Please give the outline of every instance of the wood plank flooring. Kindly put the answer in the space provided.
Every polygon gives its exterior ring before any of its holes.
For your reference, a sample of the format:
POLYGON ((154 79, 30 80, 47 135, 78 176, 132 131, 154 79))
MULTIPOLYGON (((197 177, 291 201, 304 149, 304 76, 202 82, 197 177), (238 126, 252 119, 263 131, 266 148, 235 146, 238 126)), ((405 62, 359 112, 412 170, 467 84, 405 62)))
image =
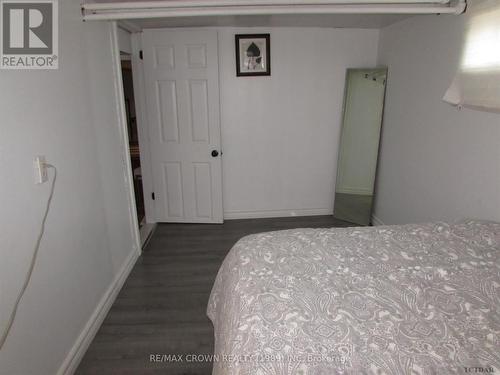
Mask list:
POLYGON ((126 375, 130 374, 209 375, 212 370, 212 364, 206 362, 198 363, 150 362, 150 354, 213 354, 213 327, 206 315, 206 308, 212 286, 219 268, 226 254, 238 239, 249 234, 261 232, 304 227, 314 228, 323 227, 342 227, 353 225, 328 216, 308 217, 292 217, 272 219, 231 220, 221 225, 197 224, 160 224, 134 268, 77 370, 76 375, 113 374, 126 375))

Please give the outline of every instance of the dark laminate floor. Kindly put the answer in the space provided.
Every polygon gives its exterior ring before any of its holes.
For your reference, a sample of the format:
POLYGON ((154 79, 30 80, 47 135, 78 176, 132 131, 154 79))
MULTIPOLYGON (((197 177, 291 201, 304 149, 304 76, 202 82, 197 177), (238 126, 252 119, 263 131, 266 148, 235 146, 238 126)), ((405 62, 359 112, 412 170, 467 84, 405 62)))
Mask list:
POLYGON ((210 292, 218 270, 226 254, 238 239, 252 233, 302 227, 330 227, 351 225, 330 216, 294 217, 274 219, 233 220, 221 225, 195 224, 160 224, 146 249, 135 266, 78 369, 76 374, 135 374, 206 375, 211 374, 212 363, 196 363, 150 362, 150 354, 213 354, 213 327, 206 315, 206 308, 210 292))

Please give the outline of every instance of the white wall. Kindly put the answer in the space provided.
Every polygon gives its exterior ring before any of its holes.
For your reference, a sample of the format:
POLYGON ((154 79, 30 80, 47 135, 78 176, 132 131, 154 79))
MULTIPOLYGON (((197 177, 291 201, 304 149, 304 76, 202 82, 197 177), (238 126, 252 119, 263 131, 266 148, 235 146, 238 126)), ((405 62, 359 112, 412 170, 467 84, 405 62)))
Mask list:
POLYGON ((372 67, 376 65, 378 30, 307 28, 257 28, 245 29, 221 28, 219 34, 221 113, 223 155, 223 186, 225 218, 300 215, 305 214, 332 213, 344 86, 346 69, 350 67, 372 67), (234 33, 256 33, 271 32, 271 77, 236 77, 235 66, 234 33))
POLYGON ((388 27, 382 30, 379 51, 379 63, 389 67, 387 93, 384 120, 375 214, 381 221, 388 224, 440 220, 454 220, 466 217, 500 221, 500 115, 466 109, 459 111, 441 101, 442 97, 449 85, 459 63, 467 16, 423 16, 409 19, 388 27))
POLYGON ((372 72, 365 70, 350 71, 347 87, 345 107, 338 164, 336 192, 349 194, 372 195, 374 186, 378 152, 383 104, 385 88, 382 77, 375 81, 370 78, 365 78, 365 74, 372 72))
POLYGON ((58 370, 107 289, 134 252, 120 149, 120 140, 114 103, 114 94, 109 25, 102 23, 82 23, 79 0, 60 1, 60 69, 55 71, 0 71, 0 201, 1 212, 0 219, 0 329, 4 328, 15 298, 25 277, 49 190, 49 184, 35 186, 33 182, 33 155, 45 154, 49 162, 57 166, 59 173, 53 201, 32 281, 21 303, 15 324, 0 354, 0 374, 54 375, 58 370))

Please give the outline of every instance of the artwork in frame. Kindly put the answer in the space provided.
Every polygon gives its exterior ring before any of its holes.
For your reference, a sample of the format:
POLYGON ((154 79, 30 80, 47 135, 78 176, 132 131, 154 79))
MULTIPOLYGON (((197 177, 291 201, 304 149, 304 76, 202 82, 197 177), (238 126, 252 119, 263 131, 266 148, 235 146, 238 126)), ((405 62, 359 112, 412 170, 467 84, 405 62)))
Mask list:
POLYGON ((270 41, 270 34, 235 34, 236 56, 236 74, 238 77, 247 76, 270 76, 271 72, 270 41))

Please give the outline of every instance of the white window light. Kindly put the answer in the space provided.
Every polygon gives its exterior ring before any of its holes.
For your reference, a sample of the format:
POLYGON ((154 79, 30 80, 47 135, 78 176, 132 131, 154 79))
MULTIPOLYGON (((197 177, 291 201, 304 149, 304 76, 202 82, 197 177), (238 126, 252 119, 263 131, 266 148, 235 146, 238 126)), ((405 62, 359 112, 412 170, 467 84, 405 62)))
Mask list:
POLYGON ((477 15, 471 20, 467 37, 462 63, 462 70, 491 69, 500 69, 500 5, 498 9, 490 10, 485 13, 477 15))
POLYGON ((481 2, 481 9, 473 9, 468 26, 463 55, 458 73, 444 96, 442 100, 459 107, 465 106, 475 109, 487 111, 500 112, 500 2, 494 1, 481 2))

